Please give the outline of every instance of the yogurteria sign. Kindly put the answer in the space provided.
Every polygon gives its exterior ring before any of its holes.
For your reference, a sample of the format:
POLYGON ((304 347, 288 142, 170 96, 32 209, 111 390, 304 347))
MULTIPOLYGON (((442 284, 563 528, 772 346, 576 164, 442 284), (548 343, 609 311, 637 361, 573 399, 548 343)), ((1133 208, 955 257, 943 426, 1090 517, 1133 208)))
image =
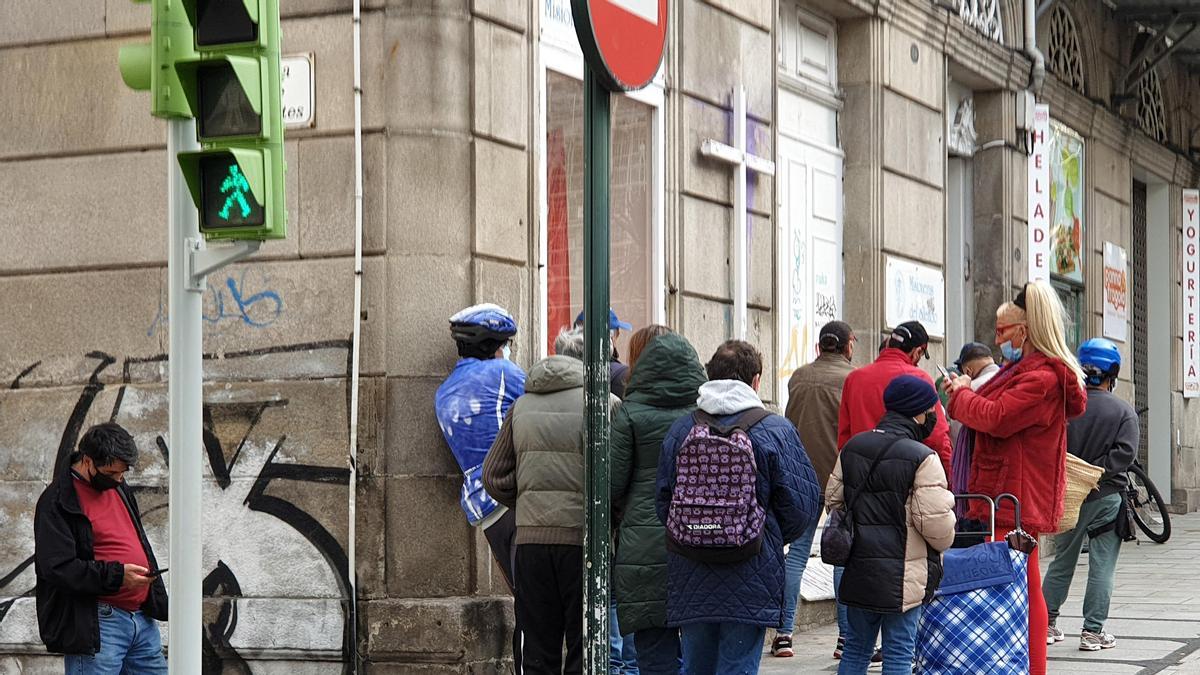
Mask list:
POLYGON ((1027 183, 1028 205, 1028 281, 1050 280, 1051 250, 1049 232, 1050 191, 1049 186, 1050 175, 1048 139, 1050 118, 1048 105, 1039 104, 1035 106, 1033 129, 1031 133, 1032 152, 1028 159, 1027 183))
POLYGON ((1182 191, 1183 223, 1183 241, 1182 292, 1183 309, 1182 313, 1183 327, 1183 395, 1187 398, 1200 397, 1200 287, 1200 222, 1200 190, 1186 189, 1182 191))

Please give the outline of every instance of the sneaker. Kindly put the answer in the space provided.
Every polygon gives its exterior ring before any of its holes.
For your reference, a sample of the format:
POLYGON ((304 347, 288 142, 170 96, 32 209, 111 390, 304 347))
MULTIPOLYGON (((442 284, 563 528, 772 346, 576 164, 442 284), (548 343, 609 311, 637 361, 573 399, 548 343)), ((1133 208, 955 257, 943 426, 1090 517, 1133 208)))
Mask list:
POLYGON ((836 644, 835 649, 833 653, 833 658, 836 660, 840 660, 843 654, 845 643, 845 637, 838 636, 836 644))
POLYGON ((1110 649, 1116 647, 1116 638, 1111 634, 1102 631, 1098 632, 1083 630, 1081 634, 1080 647, 1080 651, 1098 651, 1102 649, 1110 649))
POLYGON ((872 656, 871 661, 872 664, 878 664, 883 662, 883 656, 881 648, 877 648, 872 656))
POLYGON ((772 643, 771 650, 772 656, 785 658, 794 656, 794 653, 791 635, 777 635, 772 643))
POLYGON ((1051 645, 1065 640, 1065 633, 1054 624, 1049 624, 1047 633, 1046 644, 1051 645))

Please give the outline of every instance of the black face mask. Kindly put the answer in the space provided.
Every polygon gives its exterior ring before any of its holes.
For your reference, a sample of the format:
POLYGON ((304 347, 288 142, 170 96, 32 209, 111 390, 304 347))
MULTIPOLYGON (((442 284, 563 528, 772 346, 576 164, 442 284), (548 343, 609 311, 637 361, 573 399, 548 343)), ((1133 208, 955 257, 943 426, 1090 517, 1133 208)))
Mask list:
POLYGON ((121 483, 106 474, 104 474, 97 469, 88 482, 93 489, 101 492, 115 488, 121 483))
POLYGON ((916 440, 922 441, 928 438, 933 432, 938 420, 935 411, 927 411, 924 423, 920 427, 920 438, 916 440))

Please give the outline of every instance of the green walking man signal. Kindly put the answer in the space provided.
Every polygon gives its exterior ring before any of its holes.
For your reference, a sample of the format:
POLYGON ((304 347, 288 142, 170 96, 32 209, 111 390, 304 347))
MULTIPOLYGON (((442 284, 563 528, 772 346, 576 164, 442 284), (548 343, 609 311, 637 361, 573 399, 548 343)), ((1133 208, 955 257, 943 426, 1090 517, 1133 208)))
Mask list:
POLYGON ((242 218, 249 216, 251 210, 246 199, 246 193, 249 189, 249 185, 245 178, 240 173, 236 164, 229 166, 229 174, 222 183, 220 189, 221 193, 230 193, 219 213, 222 218, 228 219, 229 210, 236 203, 240 208, 242 218))
POLYGON ((119 61, 124 82, 133 89, 151 90, 153 116, 195 118, 201 150, 179 153, 177 158, 199 213, 200 231, 210 240, 257 240, 285 238, 286 230, 282 105, 281 99, 279 0, 148 0, 151 4, 151 44, 122 47, 119 61))

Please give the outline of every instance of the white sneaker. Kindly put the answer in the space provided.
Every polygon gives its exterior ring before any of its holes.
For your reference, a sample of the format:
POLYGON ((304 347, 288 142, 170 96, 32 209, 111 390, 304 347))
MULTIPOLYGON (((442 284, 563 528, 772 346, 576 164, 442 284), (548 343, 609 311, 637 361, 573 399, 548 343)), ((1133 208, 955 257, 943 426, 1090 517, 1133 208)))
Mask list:
POLYGON ((1098 651, 1102 649, 1110 649, 1116 647, 1116 638, 1111 634, 1102 631, 1098 632, 1094 632, 1084 630, 1081 632, 1080 651, 1098 651))
POLYGON ((1047 633, 1046 642, 1047 645, 1052 645, 1058 642, 1061 642, 1065 640, 1065 633, 1054 624, 1049 624, 1047 633))

